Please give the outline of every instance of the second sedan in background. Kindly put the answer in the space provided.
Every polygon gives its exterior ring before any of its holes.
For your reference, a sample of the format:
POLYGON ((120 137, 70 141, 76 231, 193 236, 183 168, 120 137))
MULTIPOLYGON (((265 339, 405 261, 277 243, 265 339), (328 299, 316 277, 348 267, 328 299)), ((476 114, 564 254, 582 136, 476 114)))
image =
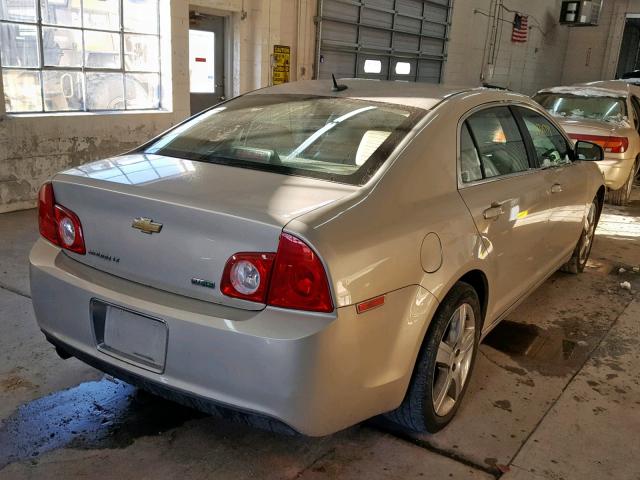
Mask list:
POLYGON ((605 81, 562 87, 555 87, 539 91, 533 98, 555 116, 572 139, 590 141, 598 144, 604 149, 605 159, 598 163, 605 178, 605 183, 608 189, 607 200, 614 205, 625 205, 629 200, 635 174, 640 166, 640 88, 621 81, 605 81))

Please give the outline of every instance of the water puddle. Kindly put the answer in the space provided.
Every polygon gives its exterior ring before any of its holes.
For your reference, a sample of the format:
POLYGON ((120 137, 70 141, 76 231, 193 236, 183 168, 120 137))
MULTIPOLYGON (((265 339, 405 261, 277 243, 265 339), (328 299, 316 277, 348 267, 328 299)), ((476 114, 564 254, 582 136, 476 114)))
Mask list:
POLYGON ((83 383, 75 387, 37 399, 23 405, 0 424, 0 470, 9 463, 32 457, 61 447, 82 448, 121 448, 129 445, 139 436, 156 435, 178 426, 191 419, 203 417, 203 414, 169 401, 148 394, 125 383, 105 378, 101 380, 83 383))
POLYGON ((527 368, 537 370, 544 374, 553 375, 561 375, 582 363, 588 352, 588 346, 586 342, 573 340, 566 337, 563 328, 555 328, 543 329, 535 325, 515 322, 508 320, 502 320, 486 337, 483 343, 510 356, 527 368))

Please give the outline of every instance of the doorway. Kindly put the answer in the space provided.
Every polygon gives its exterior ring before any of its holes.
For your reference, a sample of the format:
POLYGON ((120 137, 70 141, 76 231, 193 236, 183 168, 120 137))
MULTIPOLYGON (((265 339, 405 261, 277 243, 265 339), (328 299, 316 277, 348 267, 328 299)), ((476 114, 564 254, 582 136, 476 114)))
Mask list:
POLYGON ((623 36, 616 73, 616 78, 620 78, 624 73, 631 72, 640 69, 640 18, 635 18, 627 16, 623 36))
POLYGON ((194 11, 190 11, 189 18, 189 68, 190 90, 190 110, 193 115, 220 102, 225 99, 225 21, 224 17, 204 14, 194 11))

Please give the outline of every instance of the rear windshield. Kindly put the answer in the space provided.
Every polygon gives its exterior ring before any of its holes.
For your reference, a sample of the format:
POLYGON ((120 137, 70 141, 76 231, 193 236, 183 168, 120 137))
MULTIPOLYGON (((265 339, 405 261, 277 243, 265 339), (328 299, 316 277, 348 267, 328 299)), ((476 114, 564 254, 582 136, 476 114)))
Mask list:
POLYGON ((421 109, 363 100, 328 97, 260 94, 239 97, 194 117, 143 148, 143 152, 200 161, 324 179, 352 184, 363 184, 374 174, 396 146, 427 111, 421 109))
POLYGON ((540 93, 533 98, 552 114, 556 116, 617 122, 623 121, 627 115, 625 99, 621 97, 601 96, 581 96, 568 94, 552 93, 540 93))

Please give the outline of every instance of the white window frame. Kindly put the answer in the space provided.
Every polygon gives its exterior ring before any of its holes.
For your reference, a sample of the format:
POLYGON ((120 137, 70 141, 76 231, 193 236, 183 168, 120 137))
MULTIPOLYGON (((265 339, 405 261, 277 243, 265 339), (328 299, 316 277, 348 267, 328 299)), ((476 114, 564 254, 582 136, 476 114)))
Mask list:
POLYGON ((25 71, 40 72, 40 110, 14 111, 6 110, 4 95, 0 100, 0 108, 6 115, 23 114, 43 114, 47 115, 68 114, 91 112, 107 112, 158 111, 163 110, 162 80, 162 45, 160 32, 161 28, 161 0, 155 0, 157 4, 157 29, 155 33, 142 32, 124 29, 124 0, 118 0, 119 16, 119 24, 117 30, 84 27, 84 0, 81 1, 81 26, 72 26, 43 22, 41 0, 35 0, 36 8, 36 21, 7 20, 0 18, 0 24, 19 25, 28 25, 36 27, 37 33, 37 44, 39 67, 24 67, 2 66, 0 57, 0 93, 3 92, 3 75, 5 71, 25 71), (46 110, 45 105, 43 71, 58 71, 81 72, 83 76, 83 109, 67 110, 46 110), (74 30, 82 32, 82 67, 47 66, 44 64, 43 33, 43 27, 74 30), (108 73, 122 74, 123 90, 123 108, 113 109, 87 109, 88 104, 85 72, 108 73), (120 41, 120 67, 114 68, 86 67, 84 36, 84 31, 118 34, 120 41), (129 70, 125 68, 125 34, 130 34, 142 36, 155 37, 158 44, 158 67, 156 71, 129 70), (127 108, 126 74, 153 74, 158 76, 157 106, 146 108, 127 108))

